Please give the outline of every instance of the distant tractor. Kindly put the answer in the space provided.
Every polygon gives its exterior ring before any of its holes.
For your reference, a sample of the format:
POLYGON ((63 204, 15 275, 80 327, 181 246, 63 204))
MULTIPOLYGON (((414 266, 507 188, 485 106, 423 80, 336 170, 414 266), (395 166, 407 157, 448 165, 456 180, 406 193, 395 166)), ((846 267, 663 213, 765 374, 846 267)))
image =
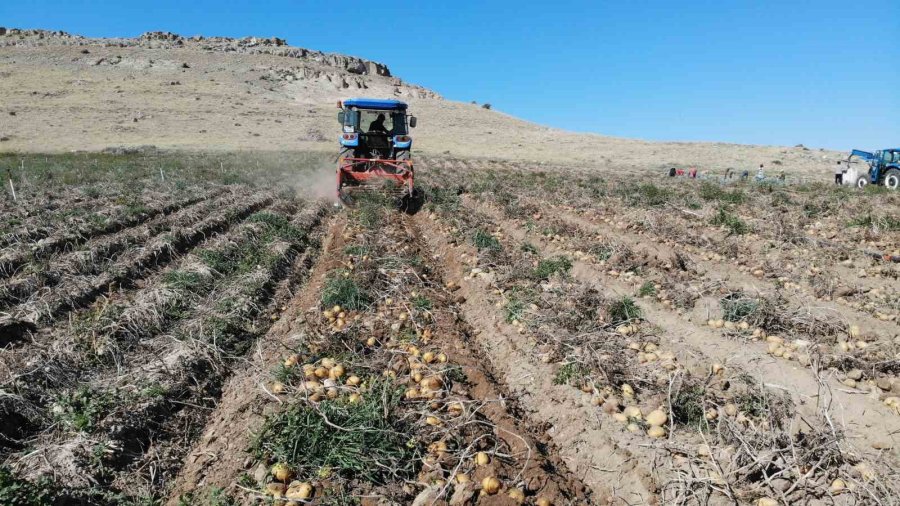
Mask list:
POLYGON ((351 98, 338 103, 338 120, 342 128, 340 140, 341 148, 337 173, 337 191, 339 199, 346 205, 353 205, 355 194, 364 191, 374 191, 396 197, 399 208, 409 212, 417 211, 423 200, 422 192, 414 186, 414 169, 411 154, 412 139, 408 129, 416 127, 416 118, 407 114, 407 104, 396 100, 365 98, 351 98))
POLYGON ((881 185, 894 190, 900 189, 900 148, 879 150, 872 153, 854 149, 848 158, 848 169, 844 174, 844 184, 852 185, 858 188, 864 188, 867 184, 881 185), (853 166, 854 157, 868 164, 868 171, 864 174, 853 166))

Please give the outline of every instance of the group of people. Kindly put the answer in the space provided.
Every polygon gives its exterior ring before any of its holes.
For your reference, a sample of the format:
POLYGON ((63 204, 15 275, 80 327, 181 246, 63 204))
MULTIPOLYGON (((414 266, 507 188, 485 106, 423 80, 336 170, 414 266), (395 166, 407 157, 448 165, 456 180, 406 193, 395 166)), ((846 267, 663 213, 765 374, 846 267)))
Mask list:
MULTIPOLYGON (((669 177, 680 176, 686 176, 692 178, 697 178, 698 173, 696 167, 691 167, 686 170, 673 167, 669 169, 669 177)), ((755 177, 756 181, 760 182, 766 179, 765 176, 765 169, 764 164, 760 164, 755 177)), ((736 174, 735 170, 731 168, 728 168, 725 173, 724 178, 727 180, 735 178, 736 174)), ((740 176, 741 181, 745 181, 749 179, 750 175, 750 170, 743 170, 740 176)), ((784 182, 786 178, 785 172, 781 171, 777 178, 779 181, 784 182)))

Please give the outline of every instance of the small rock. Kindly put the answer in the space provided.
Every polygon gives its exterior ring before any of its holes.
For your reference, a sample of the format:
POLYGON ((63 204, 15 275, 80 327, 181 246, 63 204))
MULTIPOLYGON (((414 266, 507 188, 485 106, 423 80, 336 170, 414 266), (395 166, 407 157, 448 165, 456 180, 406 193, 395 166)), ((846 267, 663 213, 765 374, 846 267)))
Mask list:
POLYGON ((257 483, 261 484, 265 483, 269 472, 267 467, 260 462, 254 471, 253 476, 257 483))
POLYGON ((456 484, 454 487, 454 491, 449 502, 449 506, 460 506, 468 503, 475 493, 474 483, 468 482, 461 484, 456 484))
POLYGON ((417 495, 412 504, 412 506, 429 506, 435 503, 438 499, 440 497, 441 487, 436 485, 432 485, 427 487, 417 495))

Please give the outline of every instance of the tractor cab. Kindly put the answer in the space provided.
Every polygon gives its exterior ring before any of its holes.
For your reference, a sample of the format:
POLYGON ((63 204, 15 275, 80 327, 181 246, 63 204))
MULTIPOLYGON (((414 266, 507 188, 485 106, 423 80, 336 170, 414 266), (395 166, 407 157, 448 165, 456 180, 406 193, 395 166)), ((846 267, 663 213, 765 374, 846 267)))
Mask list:
POLYGON ((900 147, 869 152, 853 149, 848 159, 849 166, 856 158, 867 163, 869 167, 868 174, 860 175, 853 174, 851 184, 861 188, 868 184, 881 185, 893 190, 900 188, 900 147))
POLYGON ((421 204, 421 192, 414 187, 414 170, 410 152, 412 144, 408 129, 416 127, 416 118, 407 114, 408 104, 397 100, 365 98, 351 98, 338 103, 339 110, 337 119, 341 127, 337 189, 338 197, 346 204, 352 204, 354 193, 373 190, 396 196, 401 207, 408 211, 421 204))
POLYGON ((417 118, 407 115, 407 104, 396 100, 352 98, 340 103, 341 110, 338 114, 338 120, 342 127, 341 145, 343 155, 351 154, 357 158, 388 159, 409 159, 412 140, 409 134, 409 128, 415 127, 417 118))

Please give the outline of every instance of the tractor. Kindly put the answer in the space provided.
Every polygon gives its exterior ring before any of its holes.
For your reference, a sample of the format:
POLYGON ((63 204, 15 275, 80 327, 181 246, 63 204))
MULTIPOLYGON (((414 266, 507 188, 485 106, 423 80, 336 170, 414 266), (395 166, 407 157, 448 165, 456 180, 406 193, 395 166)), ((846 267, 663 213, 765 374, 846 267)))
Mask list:
POLYGON ((900 148, 884 149, 873 153, 854 149, 847 160, 848 168, 843 177, 844 184, 852 185, 858 188, 864 188, 867 184, 881 185, 893 190, 900 188, 900 148), (864 174, 860 173, 852 164, 856 161, 854 157, 868 164, 868 171, 864 174))
POLYGON ((408 212, 416 212, 421 206, 423 199, 422 191, 415 187, 413 162, 411 158, 412 141, 408 129, 416 127, 416 118, 407 114, 408 104, 397 100, 365 98, 352 98, 338 102, 338 120, 342 128, 340 140, 341 147, 337 172, 337 192, 339 200, 346 205, 354 205, 354 195, 367 191, 375 191, 396 199, 399 208, 408 212))

